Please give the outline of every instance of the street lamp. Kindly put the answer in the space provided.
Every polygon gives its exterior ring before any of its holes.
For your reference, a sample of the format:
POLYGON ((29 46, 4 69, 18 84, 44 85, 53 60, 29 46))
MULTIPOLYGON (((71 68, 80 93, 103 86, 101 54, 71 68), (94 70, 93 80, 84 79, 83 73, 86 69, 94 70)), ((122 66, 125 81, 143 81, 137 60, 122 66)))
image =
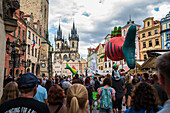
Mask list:
POLYGON ((9 37, 6 42, 6 49, 7 55, 8 53, 11 57, 11 60, 9 60, 9 68, 12 68, 12 72, 13 80, 14 82, 14 72, 15 68, 19 68, 20 66, 20 57, 25 54, 27 44, 26 44, 24 40, 21 44, 21 40, 18 38, 17 38, 12 42, 11 43, 9 37))

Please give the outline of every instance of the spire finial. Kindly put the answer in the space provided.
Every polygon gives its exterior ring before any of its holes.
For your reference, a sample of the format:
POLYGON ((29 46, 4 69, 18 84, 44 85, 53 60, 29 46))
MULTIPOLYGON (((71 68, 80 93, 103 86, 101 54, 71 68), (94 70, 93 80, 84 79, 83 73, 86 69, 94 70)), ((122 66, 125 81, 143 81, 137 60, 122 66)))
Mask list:
POLYGON ((59 32, 60 30, 60 17, 59 19, 59 32))
POLYGON ((131 21, 131 13, 129 16, 129 20, 131 21))

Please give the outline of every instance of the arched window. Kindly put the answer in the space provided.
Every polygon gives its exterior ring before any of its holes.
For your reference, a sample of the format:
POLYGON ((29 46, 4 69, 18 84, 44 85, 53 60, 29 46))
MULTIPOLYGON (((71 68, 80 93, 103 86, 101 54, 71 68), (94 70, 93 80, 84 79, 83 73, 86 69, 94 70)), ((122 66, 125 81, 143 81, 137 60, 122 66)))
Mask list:
POLYGON ((72 42, 72 48, 74 48, 74 42, 72 42))
POLYGON ((64 55, 63 58, 63 60, 67 60, 67 55, 64 55))
POLYGON ((59 42, 57 45, 58 49, 59 47, 59 42))

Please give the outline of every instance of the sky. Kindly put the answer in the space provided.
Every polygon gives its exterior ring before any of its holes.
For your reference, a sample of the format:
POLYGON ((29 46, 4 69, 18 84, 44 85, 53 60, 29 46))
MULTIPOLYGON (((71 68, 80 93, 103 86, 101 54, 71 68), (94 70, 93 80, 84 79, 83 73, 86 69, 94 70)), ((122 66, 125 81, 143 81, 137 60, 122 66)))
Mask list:
POLYGON ((49 22, 48 26, 49 32, 49 39, 53 45, 53 47, 55 47, 54 36, 57 32, 58 27, 60 22, 61 27, 64 38, 68 39, 68 36, 70 32, 71 34, 71 29, 73 26, 73 20, 74 22, 78 32, 79 38, 79 50, 80 56, 86 59, 87 57, 87 48, 95 48, 97 47, 99 43, 104 43, 104 39, 107 35, 111 33, 111 32, 115 26, 125 26, 130 17, 136 24, 141 25, 141 29, 143 26, 143 20, 149 17, 154 17, 154 20, 159 20, 160 22, 161 18, 163 18, 169 13, 170 9, 170 0, 50 0, 49 3, 49 22))

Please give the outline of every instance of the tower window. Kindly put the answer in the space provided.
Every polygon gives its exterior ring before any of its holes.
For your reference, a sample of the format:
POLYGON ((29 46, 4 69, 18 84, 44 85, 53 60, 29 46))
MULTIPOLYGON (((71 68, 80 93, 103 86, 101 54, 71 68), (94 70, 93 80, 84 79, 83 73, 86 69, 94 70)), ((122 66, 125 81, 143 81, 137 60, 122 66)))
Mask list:
POLYGON ((74 42, 72 42, 72 48, 74 48, 74 42))
POLYGON ((58 49, 59 47, 59 42, 57 45, 58 49))

